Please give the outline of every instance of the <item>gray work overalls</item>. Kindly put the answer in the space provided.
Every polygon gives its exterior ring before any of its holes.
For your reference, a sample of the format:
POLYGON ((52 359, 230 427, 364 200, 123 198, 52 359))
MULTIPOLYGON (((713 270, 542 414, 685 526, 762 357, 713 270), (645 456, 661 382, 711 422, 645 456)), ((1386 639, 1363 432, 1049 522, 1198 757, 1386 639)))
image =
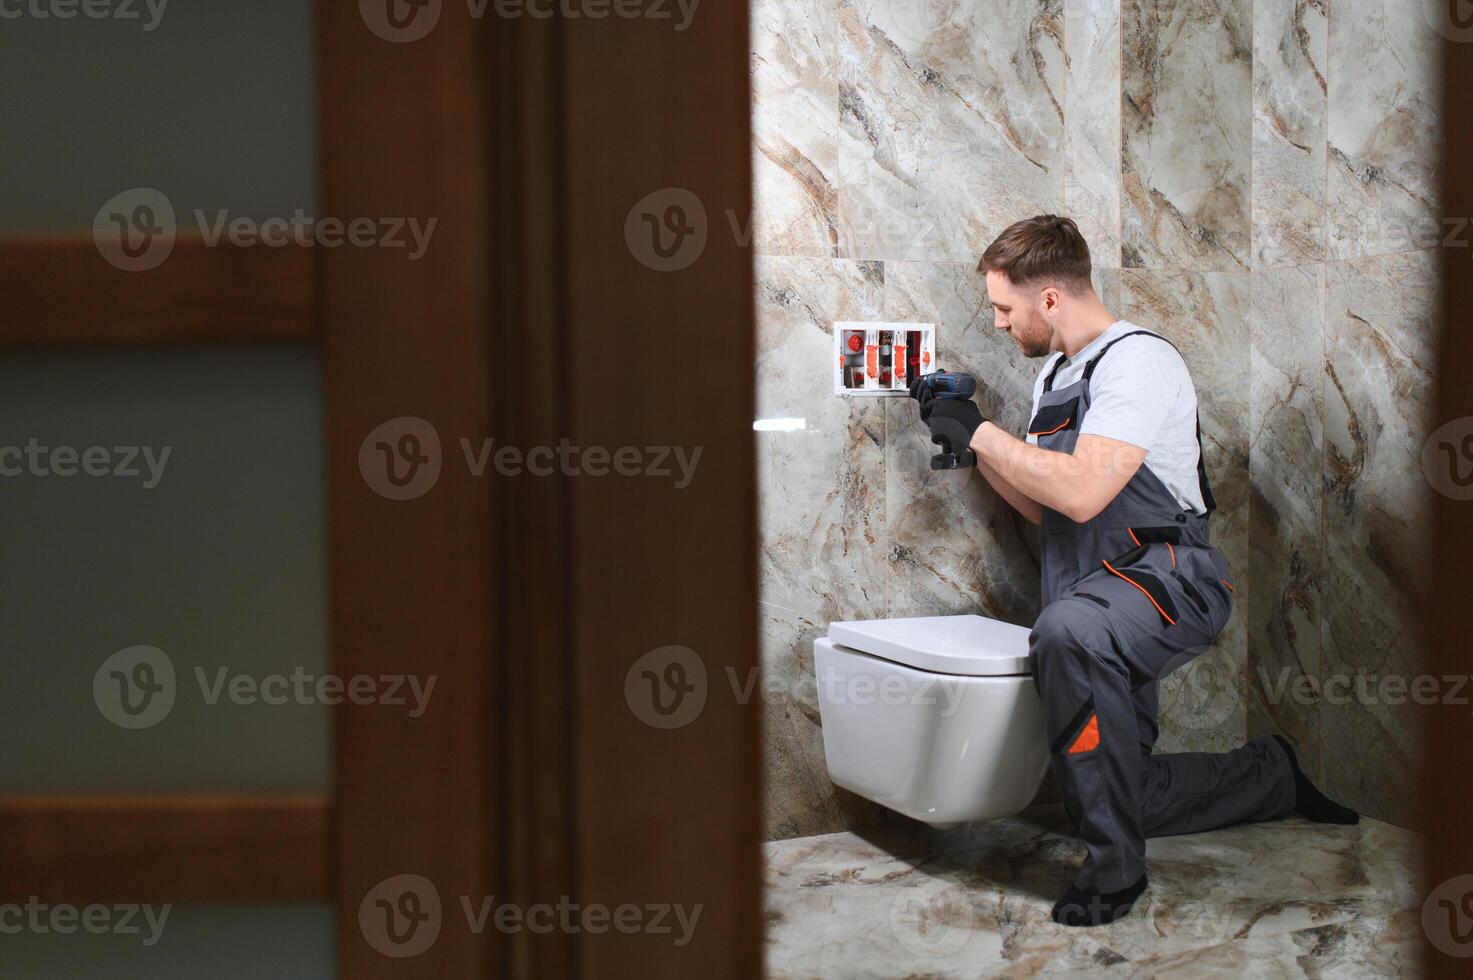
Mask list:
MULTIPOLYGON (((1198 832, 1236 823, 1285 817, 1294 806, 1294 775, 1284 750, 1272 738, 1259 738, 1231 752, 1151 755, 1157 735, 1158 680, 1209 647, 1230 616, 1233 588, 1227 562, 1209 542, 1208 515, 1215 506, 1199 454, 1199 482, 1207 514, 1185 511, 1147 464, 1141 465, 1121 491, 1095 518, 1081 524, 1045 507, 1042 524, 1042 611, 1029 638, 1034 677, 1042 700, 1054 774, 1088 855, 1074 884, 1084 891, 1099 894, 1127 889, 1145 873, 1145 837, 1198 832)), ((1047 377, 1029 432, 1045 450, 1071 453, 1090 405, 1090 378, 1101 358, 1123 340, 1139 344, 1168 342, 1156 334, 1139 329, 1110 341, 1088 362, 1079 381, 1054 391, 1052 387, 1062 356, 1047 377)))

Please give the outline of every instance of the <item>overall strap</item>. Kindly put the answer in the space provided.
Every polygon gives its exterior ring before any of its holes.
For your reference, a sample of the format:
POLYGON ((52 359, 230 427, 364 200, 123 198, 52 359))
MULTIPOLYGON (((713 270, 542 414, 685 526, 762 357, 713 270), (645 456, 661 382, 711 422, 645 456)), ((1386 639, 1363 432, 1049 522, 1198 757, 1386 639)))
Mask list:
POLYGON ((1044 383, 1043 390, 1045 393, 1051 391, 1054 380, 1060 369, 1064 364, 1068 363, 1068 357, 1061 355, 1055 362, 1053 367, 1047 376, 1044 383))
MULTIPOLYGON (((1205 467, 1205 454, 1202 444, 1200 425, 1200 412, 1198 412, 1196 423, 1196 437, 1199 449, 1198 471, 1199 488, 1206 510, 1206 515, 1210 515, 1217 507, 1211 491, 1205 467)), ((1136 330, 1116 338, 1109 342, 1086 364, 1082 376, 1084 381, 1088 382, 1097 364, 1107 351, 1122 340, 1139 335, 1149 336, 1167 343, 1176 349, 1174 344, 1158 334, 1145 330, 1136 330)))

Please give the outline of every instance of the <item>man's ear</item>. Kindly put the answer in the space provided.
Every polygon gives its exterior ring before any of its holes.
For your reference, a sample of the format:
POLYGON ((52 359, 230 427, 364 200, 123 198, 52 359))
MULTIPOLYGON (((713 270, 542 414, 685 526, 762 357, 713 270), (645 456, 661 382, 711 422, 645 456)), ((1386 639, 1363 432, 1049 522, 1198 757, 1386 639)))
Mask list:
POLYGON ((1046 312, 1053 313, 1058 311, 1060 304, 1060 291, 1057 287, 1047 286, 1042 288, 1041 295, 1042 307, 1046 312))

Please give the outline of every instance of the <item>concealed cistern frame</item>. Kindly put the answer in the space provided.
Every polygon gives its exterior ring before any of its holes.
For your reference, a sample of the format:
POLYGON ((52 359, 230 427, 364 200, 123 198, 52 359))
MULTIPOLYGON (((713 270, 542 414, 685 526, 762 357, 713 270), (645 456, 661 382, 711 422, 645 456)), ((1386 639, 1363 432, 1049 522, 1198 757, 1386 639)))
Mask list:
POLYGON ((914 374, 928 373, 936 369, 936 328, 934 323, 841 321, 833 323, 833 389, 837 396, 906 396, 914 374), (897 345, 893 341, 898 334, 907 340, 914 334, 920 335, 913 351, 911 344, 897 345), (891 337, 890 351, 884 351, 881 334, 891 337), (858 376, 859 384, 846 384, 846 367, 852 379, 858 376), (898 355, 897 346, 905 352, 898 355))

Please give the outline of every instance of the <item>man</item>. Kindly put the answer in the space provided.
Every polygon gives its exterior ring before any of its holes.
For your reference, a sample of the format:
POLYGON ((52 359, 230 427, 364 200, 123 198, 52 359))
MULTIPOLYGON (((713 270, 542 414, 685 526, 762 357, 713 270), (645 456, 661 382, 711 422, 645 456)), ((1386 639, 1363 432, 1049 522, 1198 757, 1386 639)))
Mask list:
POLYGON ((1288 742, 1278 736, 1258 738, 1229 753, 1156 754, 1158 681, 1163 675, 1208 648, 1230 617, 1234 589, 1228 565, 1209 541, 1208 518, 1214 504, 1202 460, 1195 390, 1184 361, 1169 341, 1109 313, 1091 286, 1089 249, 1072 220, 1046 214, 1012 224, 986 249, 979 264, 999 329, 1009 334, 1028 358, 1050 356, 1034 385, 1032 420, 1023 442, 984 419, 974 401, 935 398, 923 381, 912 387, 934 441, 948 449, 970 446, 986 481, 1027 520, 1042 525, 1042 610, 1030 635, 1030 658, 1044 710, 1053 771, 1087 855, 1072 885, 1052 910, 1054 920, 1067 925, 1099 925, 1124 915, 1146 888, 1145 837, 1198 832, 1247 821, 1278 819, 1294 811, 1320 822, 1354 824, 1359 816, 1325 797, 1306 779, 1288 742))

